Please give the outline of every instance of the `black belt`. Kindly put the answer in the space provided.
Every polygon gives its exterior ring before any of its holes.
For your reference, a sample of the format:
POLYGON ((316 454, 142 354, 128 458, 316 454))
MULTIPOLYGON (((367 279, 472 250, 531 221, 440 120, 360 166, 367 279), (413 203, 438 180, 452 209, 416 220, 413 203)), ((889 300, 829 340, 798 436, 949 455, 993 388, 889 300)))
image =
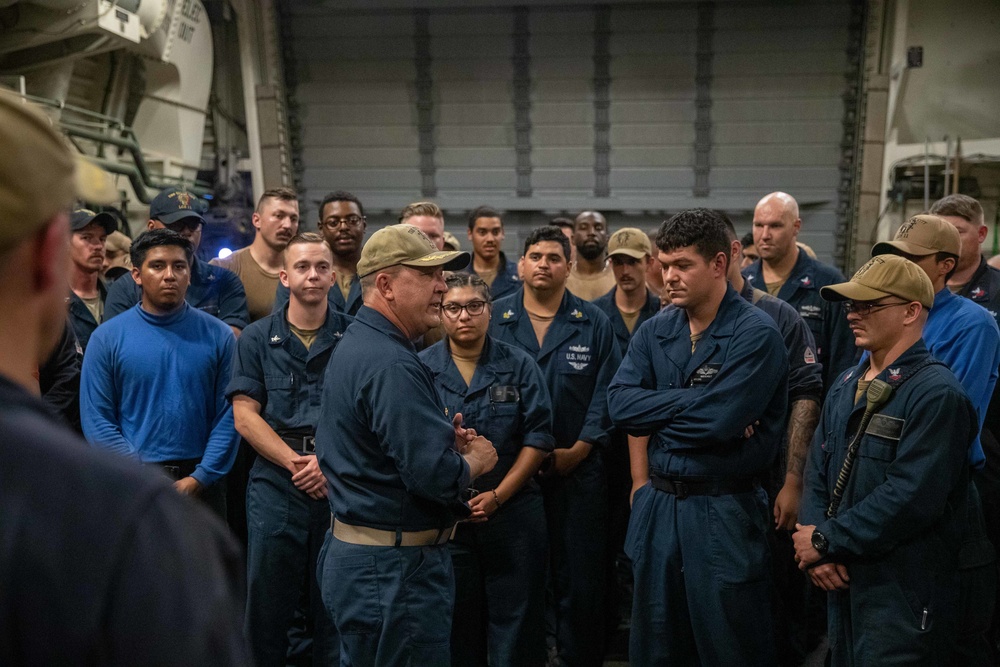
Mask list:
POLYGON ((280 436, 284 442, 297 451, 304 454, 315 454, 315 435, 284 435, 280 436))
POLYGON ((201 459, 184 459, 182 460, 172 460, 157 462, 151 464, 161 468, 166 475, 175 481, 182 479, 191 475, 201 462, 201 459))
POLYGON ((713 496, 728 495, 751 492, 759 487, 759 479, 755 477, 743 478, 710 479, 676 478, 664 477, 653 474, 650 480, 653 487, 659 491, 675 495, 681 500, 690 496, 701 496, 706 495, 713 496))

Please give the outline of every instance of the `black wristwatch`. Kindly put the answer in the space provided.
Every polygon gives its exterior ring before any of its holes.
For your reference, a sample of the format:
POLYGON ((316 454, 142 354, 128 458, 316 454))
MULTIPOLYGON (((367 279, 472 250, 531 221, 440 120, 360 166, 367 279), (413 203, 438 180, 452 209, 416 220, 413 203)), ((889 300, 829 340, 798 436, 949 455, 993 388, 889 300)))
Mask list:
POLYGON ((819 553, 821 557, 825 557, 827 553, 829 546, 827 538, 822 533, 815 529, 811 538, 811 546, 819 553))

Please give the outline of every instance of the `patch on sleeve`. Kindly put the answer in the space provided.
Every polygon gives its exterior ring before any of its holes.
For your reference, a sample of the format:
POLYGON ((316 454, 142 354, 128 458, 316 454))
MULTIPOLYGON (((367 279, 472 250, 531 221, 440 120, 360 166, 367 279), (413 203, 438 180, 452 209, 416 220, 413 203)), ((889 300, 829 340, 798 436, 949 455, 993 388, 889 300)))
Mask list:
POLYGON ((816 363, 816 358, 814 353, 811 348, 807 346, 804 353, 803 357, 804 363, 808 364, 812 364, 816 363))
POLYGON ((899 441, 906 420, 899 418, 878 414, 873 416, 866 430, 866 434, 869 434, 893 440, 899 441))

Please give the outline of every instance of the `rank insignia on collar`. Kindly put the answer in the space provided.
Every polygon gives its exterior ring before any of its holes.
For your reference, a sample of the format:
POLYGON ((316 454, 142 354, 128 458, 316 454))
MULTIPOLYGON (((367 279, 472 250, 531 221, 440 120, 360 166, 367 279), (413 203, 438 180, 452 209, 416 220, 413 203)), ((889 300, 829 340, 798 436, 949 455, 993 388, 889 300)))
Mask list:
POLYGON ((807 287, 811 285, 811 280, 809 276, 804 276, 804 277, 800 279, 800 281, 802 285, 807 287))
POLYGON ((892 368, 888 369, 889 371, 889 376, 888 376, 891 381, 898 381, 901 377, 901 369, 897 367, 898 368, 892 368))
POLYGON ((271 342, 278 342, 281 340, 280 336, 276 335, 271 338, 271 342))
POLYGON ((504 312, 502 316, 505 319, 509 319, 514 315, 514 311, 513 310, 509 310, 505 312, 504 312))
POLYGON ((845 375, 842 381, 842 383, 846 383, 853 375, 854 371, 852 370, 845 374, 845 375))
POLYGON ((970 292, 969 296, 972 298, 978 298, 984 295, 985 292, 981 286, 977 286, 970 292))
POLYGON ((446 417, 450 417, 449 410, 446 406, 444 409, 444 413, 446 417))
POLYGON ((569 314, 573 317, 580 319, 583 317, 583 313, 577 309, 575 309, 569 314))

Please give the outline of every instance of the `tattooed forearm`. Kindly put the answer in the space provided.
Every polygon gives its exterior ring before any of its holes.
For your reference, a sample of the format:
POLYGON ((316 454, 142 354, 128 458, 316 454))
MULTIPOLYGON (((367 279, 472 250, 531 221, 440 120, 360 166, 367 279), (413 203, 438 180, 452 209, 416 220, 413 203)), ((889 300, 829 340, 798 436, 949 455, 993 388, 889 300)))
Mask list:
POLYGON ((801 399, 792 403, 788 429, 788 444, 786 473, 801 477, 804 470, 808 448, 819 420, 820 408, 819 403, 812 399, 801 399))

